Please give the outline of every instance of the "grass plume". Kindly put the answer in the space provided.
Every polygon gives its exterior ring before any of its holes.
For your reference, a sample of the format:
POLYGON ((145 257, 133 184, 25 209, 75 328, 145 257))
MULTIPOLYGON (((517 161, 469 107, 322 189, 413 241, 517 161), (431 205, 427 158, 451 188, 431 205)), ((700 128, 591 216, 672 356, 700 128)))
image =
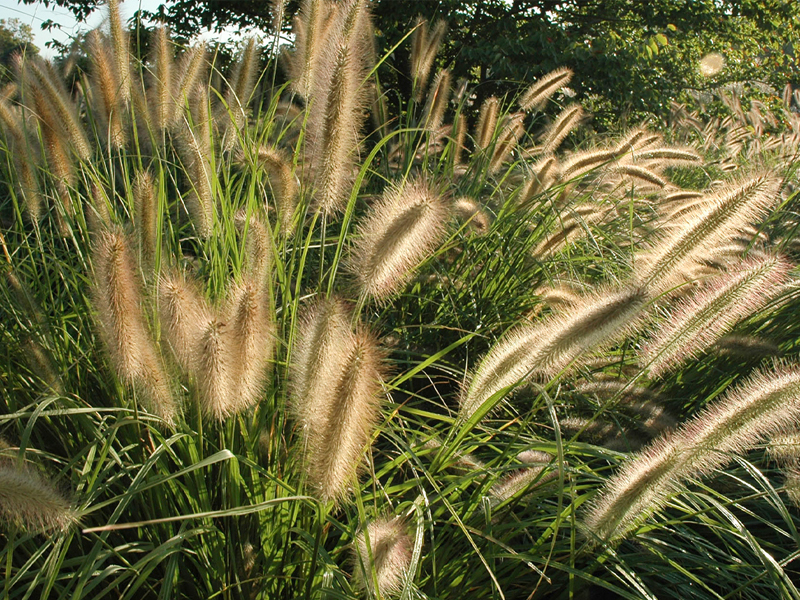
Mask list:
POLYGON ((499 99, 495 97, 488 97, 483 103, 480 110, 478 122, 476 128, 476 147, 483 149, 487 149, 494 138, 497 123, 500 104, 499 99))
POLYGON ((359 238, 350 263, 350 269, 356 278, 361 296, 385 300, 397 292, 407 281, 413 268, 429 256, 442 239, 449 214, 447 203, 435 189, 421 179, 407 181, 404 185, 389 188, 359 226, 358 231, 359 238))
POLYGON ((568 68, 560 68, 550 72, 542 77, 523 92, 518 101, 521 110, 528 112, 534 110, 541 109, 554 93, 563 87, 568 85, 573 75, 573 71, 568 68))
POLYGON ((354 577, 356 588, 367 592, 368 596, 385 597, 395 596, 402 591, 405 578, 411 563, 413 546, 413 541, 406 531, 406 527, 402 519, 396 518, 381 517, 370 522, 365 531, 360 531, 356 536, 353 547, 354 577))
POLYGON ((688 300, 679 300, 670 318, 660 325, 656 335, 642 348, 640 361, 649 368, 651 376, 658 377, 677 368, 688 359, 695 358, 721 336, 729 332, 736 323, 765 305, 787 281, 790 265, 783 259, 776 257, 766 257, 762 259, 753 259, 743 262, 688 300))
POLYGON ((665 282, 680 266, 684 265, 705 248, 732 234, 738 229, 765 215, 776 195, 779 182, 772 174, 763 173, 725 187, 708 198, 708 206, 654 248, 642 267, 637 267, 639 280, 648 285, 654 285, 660 282, 665 282))
POLYGON ((580 123, 584 117, 584 112, 581 104, 572 104, 563 109, 556 119, 548 129, 543 140, 541 149, 542 153, 548 154, 554 152, 564 140, 580 123))
POLYGON ((177 361, 185 373, 194 374, 198 369, 195 360, 197 356, 195 349, 199 346, 206 325, 211 319, 211 310, 202 294, 198 284, 186 275, 176 270, 169 270, 162 274, 159 280, 158 292, 159 312, 162 329, 177 361))
POLYGON ((120 379, 144 394, 147 409, 172 424, 177 412, 177 408, 163 363, 150 331, 143 308, 143 297, 136 262, 131 254, 126 236, 118 231, 112 230, 100 233, 93 252, 95 275, 95 306, 102 335, 113 365, 120 379))
POLYGON ((136 229, 139 239, 139 247, 143 264, 152 267, 158 242, 158 227, 159 223, 158 214, 159 201, 155 184, 152 174, 148 171, 142 171, 136 174, 133 184, 133 192, 136 229))
POLYGON ((64 531, 78 520, 74 511, 71 507, 69 500, 42 476, 31 468, 24 467, 20 468, 5 462, 0 462, 0 520, 9 523, 18 523, 28 530, 35 532, 58 530, 64 531))
POLYGON ((574 363, 579 356, 613 342, 636 328, 647 299, 647 292, 639 287, 617 291, 602 292, 582 298, 579 304, 569 310, 568 314, 552 316, 535 325, 521 325, 513 329, 483 357, 472 375, 462 388, 459 415, 460 419, 468 419, 485 402, 502 390, 528 379, 550 379, 574 363))
POLYGON ((429 30, 427 21, 419 17, 411 37, 412 48, 411 53, 411 75, 413 83, 413 87, 416 91, 416 98, 417 102, 421 101, 435 57, 444 38, 447 28, 446 23, 438 19, 429 30))

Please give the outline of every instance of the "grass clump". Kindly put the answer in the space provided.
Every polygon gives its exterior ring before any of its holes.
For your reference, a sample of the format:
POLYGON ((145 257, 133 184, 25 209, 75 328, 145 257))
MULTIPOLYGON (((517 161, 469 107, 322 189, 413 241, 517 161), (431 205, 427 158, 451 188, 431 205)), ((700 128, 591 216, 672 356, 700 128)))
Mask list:
POLYGON ((797 471, 789 448, 797 416, 796 163, 796 135, 774 136, 768 145, 744 136, 713 147, 694 144, 683 126, 659 133, 640 127, 603 137, 583 132, 584 109, 551 102, 573 75, 565 66, 522 89, 519 98, 489 98, 471 114, 469 89, 454 90, 448 70, 435 62, 446 26, 419 21, 409 36, 411 99, 398 116, 388 115, 369 7, 364 0, 306 0, 294 22, 295 44, 265 66, 257 44, 250 41, 230 69, 222 70, 202 45, 176 50, 164 28, 155 33, 150 57, 135 59, 115 2, 110 4, 109 30, 89 34, 87 70, 68 89, 53 65, 36 58, 16 58, 16 87, 0 100, 0 243, 3 249, 0 426, 0 563, 4 565, 4 598, 275 598, 370 597, 581 598, 605 593, 624 598, 796 597, 797 471))

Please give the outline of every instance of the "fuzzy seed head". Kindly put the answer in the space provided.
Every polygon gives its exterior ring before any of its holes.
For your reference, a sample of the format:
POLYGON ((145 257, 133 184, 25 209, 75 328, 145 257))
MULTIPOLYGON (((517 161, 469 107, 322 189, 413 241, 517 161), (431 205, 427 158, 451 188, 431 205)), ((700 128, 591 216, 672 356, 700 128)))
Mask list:
POLYGON ((93 251, 95 278, 94 302, 101 331, 113 365, 120 379, 143 393, 150 411, 160 416, 168 422, 172 422, 177 409, 170 387, 170 383, 161 358, 151 334, 143 309, 143 300, 137 268, 125 236, 120 231, 105 231, 100 234, 93 251))
POLYGON ((206 47, 205 42, 200 42, 185 53, 179 65, 177 77, 173 77, 172 102, 170 125, 174 126, 178 124, 192 92, 203 78, 208 66, 208 62, 206 58, 206 47))
POLYGON ((315 401, 331 388, 331 382, 344 367, 344 361, 353 343, 349 311, 341 300, 335 298, 318 300, 303 311, 292 351, 292 358, 290 370, 290 386, 291 408, 297 420, 307 429, 319 428, 320 413, 315 409, 315 401))
POLYGON ((113 148, 122 148, 126 144, 127 134, 123 125, 123 102, 112 51, 106 39, 99 30, 93 30, 87 36, 92 64, 90 72, 91 96, 94 112, 98 119, 99 131, 102 141, 108 140, 109 146, 113 148))
POLYGON ((788 498, 796 507, 800 507, 800 471, 793 469, 787 472, 784 484, 784 490, 788 498))
POLYGON ((416 100, 421 101, 435 57, 444 38, 447 29, 445 21, 437 20, 429 31, 427 21, 419 17, 417 20, 415 29, 411 37, 411 75, 416 91, 416 100))
POLYGON ((697 356, 733 327, 736 323, 766 304, 787 280, 791 264, 777 257, 767 257, 763 259, 752 259, 743 262, 689 300, 679 300, 671 318, 661 324, 656 335, 641 349, 641 363, 649 365, 651 376, 656 377, 672 371, 689 359, 697 356))
POLYGON ((771 436, 767 447, 767 451, 770 457, 783 467, 795 467, 800 466, 800 431, 794 426, 782 431, 780 431, 771 436))
POLYGON ((499 480, 489 489, 489 494, 492 496, 493 504, 499 504, 517 496, 527 491, 529 492, 550 481, 557 476, 557 472, 553 471, 545 473, 546 465, 538 465, 519 469, 510 473, 499 480))
POLYGON ((127 32, 122 21, 119 4, 121 0, 108 0, 110 30, 112 43, 113 54, 116 67, 116 78, 119 82, 119 92, 122 100, 125 104, 131 99, 131 80, 130 57, 127 32))
POLYGON ((371 440, 381 405, 384 354, 374 337, 366 331, 360 331, 354 335, 340 372, 335 374, 327 384, 330 390, 314 402, 314 409, 320 413, 319 428, 309 427, 307 442, 307 467, 309 479, 322 501, 339 501, 347 496, 357 472, 363 452, 371 440))
POLYGON ((556 156, 547 156, 540 159, 531 166, 531 172, 523 187, 520 192, 517 202, 521 208, 528 208, 537 195, 546 190, 555 182, 558 176, 559 166, 556 156))
POLYGON ((226 95, 226 102, 231 113, 231 117, 235 126, 239 128, 243 127, 246 117, 245 109, 249 103, 254 88, 255 76, 258 65, 258 48, 255 38, 250 38, 247 43, 238 62, 234 68, 231 77, 230 86, 226 95))
POLYGON ((318 106, 309 118, 309 140, 311 169, 314 173, 316 201, 319 206, 326 214, 340 212, 346 207, 351 190, 360 137, 359 132, 364 119, 362 107, 366 104, 366 86, 362 85, 365 78, 364 65, 345 43, 337 48, 334 62, 329 66, 330 74, 326 77, 320 76, 320 81, 315 83, 312 99, 318 106))
POLYGON ((211 167, 207 159, 206 147, 208 140, 198 136, 188 140, 182 153, 186 164, 186 172, 190 179, 190 188, 185 199, 186 208, 190 218, 199 236, 204 238, 210 236, 214 215, 214 200, 212 188, 212 176, 211 167))
POLYGON ((547 154, 555 151, 567 136, 572 131, 580 124, 584 117, 584 112, 582 106, 578 104, 572 104, 563 109, 556 119, 548 129, 542 144, 542 152, 547 154))
POLYGON ((661 188, 667 185, 667 180, 651 170, 641 166, 628 164, 619 164, 613 171, 635 181, 638 180, 652 185, 661 188))
POLYGON ((670 280, 680 268, 694 261, 706 251, 765 215, 773 204, 780 183, 774 174, 762 173, 724 187, 707 197, 706 207, 691 214, 684 223, 674 225, 671 229, 673 233, 651 250, 641 266, 637 266, 638 279, 648 285, 659 286, 669 286, 670 280))
POLYGON ((646 291, 639 288, 607 291, 584 297, 568 314, 551 316, 535 325, 521 325, 513 329, 486 354, 461 390, 459 418, 466 421, 487 401, 501 391, 523 380, 552 378, 574 364, 580 356, 612 343, 637 327, 647 299, 646 291))
POLYGON ((88 161, 91 156, 91 148, 89 144, 83 127, 77 115, 77 109, 65 87, 56 74, 51 64, 39 59, 31 59, 25 63, 30 74, 30 78, 35 84, 42 96, 42 102, 49 104, 49 114, 58 121, 50 121, 45 124, 54 130, 62 131, 78 157, 83 161, 88 161))
POLYGON ((171 48, 168 31, 164 26, 156 27, 154 45, 154 56, 155 68, 153 75, 152 89, 155 99, 152 105, 152 122, 158 130, 165 130, 173 121, 173 115, 175 104, 172 98, 173 72, 174 68, 171 48))
POLYGON ((497 173, 501 168, 505 161, 509 158, 516 147, 525 130, 524 123, 525 113, 513 113, 506 116, 504 120, 494 146, 494 151, 490 159, 488 168, 490 173, 497 173))
POLYGON ((449 70, 443 69, 434 77, 424 111, 424 116, 422 122, 426 129, 433 131, 438 130, 442 125, 449 98, 451 91, 451 76, 449 70))
POLYGON ((258 402, 265 387, 269 373, 268 368, 273 355, 274 342, 276 334, 274 320, 270 314, 268 294, 264 285, 246 282, 233 291, 228 310, 231 332, 230 341, 232 348, 233 365, 236 371, 234 381, 239 385, 238 394, 237 410, 244 410, 258 402))
POLYGON ((151 265, 155 257, 158 238, 158 200, 153 175, 148 171, 140 171, 135 177, 133 184, 134 207, 136 228, 138 233, 141 256, 144 265, 151 265))
POLYGON ((361 295, 383 301, 398 292, 410 277, 412 270, 430 254, 442 240, 449 215, 448 205, 442 197, 422 179, 416 179, 388 189, 359 226, 358 231, 359 238, 349 266, 356 279, 361 295))
POLYGON ((519 100, 519 107, 525 112, 542 108, 547 101, 554 94, 560 89, 569 83, 573 75, 573 71, 568 68, 561 68, 550 72, 541 78, 527 89, 522 95, 519 100))
POLYGON ((777 357, 781 355, 781 351, 778 345, 771 341, 754 336, 738 335, 730 334, 722 337, 713 345, 719 354, 735 356, 753 360, 759 360, 768 357, 777 357))
POLYGON ((571 154, 567 159, 563 161, 560 174, 561 180, 568 181, 579 177, 599 167, 605 163, 615 160, 618 154, 615 150, 599 149, 601 150, 590 150, 571 154))
POLYGON ((22 525, 25 529, 36 532, 46 530, 65 530, 78 520, 68 500, 47 480, 31 468, 19 468, 10 461, 2 461, 0 465, 0 521, 22 525))
POLYGON ((486 234, 491 224, 491 218, 488 213, 484 211, 478 203, 468 198, 460 198, 455 201, 453 205, 453 212, 460 221, 468 224, 469 230, 473 233, 480 235, 486 234))
POLYGON ((413 541, 407 532, 404 522, 398 518, 390 519, 383 517, 368 523, 366 533, 362 530, 356 536, 353 549, 354 577, 357 588, 367 592, 368 596, 375 596, 375 584, 377 581, 377 591, 381 597, 397 596, 402 591, 404 580, 412 560, 413 541))
POLYGON ((243 209, 236 214, 235 219, 236 227, 245 238, 246 264, 246 274, 248 282, 260 290, 266 290, 270 282, 273 262, 273 250, 270 232, 265 217, 258 212, 252 214, 248 221, 247 212, 243 209))
POLYGON ((489 147, 494 137, 496 128, 500 103, 498 98, 493 96, 486 99, 482 104, 476 129, 476 144, 478 148, 485 149, 489 147))
POLYGON ((205 327, 211 319, 211 310, 201 292, 199 285, 183 273, 176 271, 167 271, 160 276, 158 288, 158 305, 162 329, 178 364, 186 374, 196 374, 200 366, 195 363, 197 356, 196 349, 200 344, 205 327))
POLYGON ((235 359, 232 349, 230 326, 218 316, 212 316, 201 332, 199 343, 195 348, 191 363, 197 366, 197 391, 200 407, 206 415, 218 421, 222 421, 239 409, 238 382, 234 379, 235 367, 235 359))
POLYGON ((532 256, 540 260, 551 256, 578 240, 588 235, 592 226, 602 221, 606 214, 606 210, 599 205, 588 203, 574 209, 571 213, 558 220, 556 230, 551 233, 533 249, 532 256))
POLYGON ((637 128, 625 133, 616 145, 616 151, 620 156, 634 151, 638 151, 663 141, 661 134, 653 132, 643 128, 637 128))
POLYGON ((32 222, 38 221, 42 214, 42 199, 37 176, 37 162, 34 158, 29 143, 25 134, 20 110, 15 110, 4 98, 0 98, 0 130, 5 134, 5 138, 10 147, 12 159, 17 176, 13 179, 24 201, 25 210, 28 217, 32 222))
POLYGON ((295 339, 290 372, 290 408, 303 429, 308 481, 322 500, 337 502, 345 497, 358 469, 362 453, 370 440, 379 411, 384 371, 384 354, 371 334, 364 330, 355 333, 351 332, 349 311, 341 301, 334 298, 320 300, 306 309, 295 339))

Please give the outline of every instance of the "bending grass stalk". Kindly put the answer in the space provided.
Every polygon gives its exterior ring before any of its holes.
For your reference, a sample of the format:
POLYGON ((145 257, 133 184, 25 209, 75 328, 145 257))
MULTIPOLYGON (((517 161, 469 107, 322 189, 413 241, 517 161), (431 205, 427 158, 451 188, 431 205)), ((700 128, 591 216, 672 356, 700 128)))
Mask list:
POLYGON ((607 483, 584 517, 584 526, 592 544, 601 543, 616 544, 633 533, 652 513, 666 506, 670 496, 683 491, 685 480, 702 476, 727 463, 731 454, 741 454, 769 435, 790 425, 800 417, 800 367, 779 366, 771 371, 760 371, 742 385, 727 393, 723 399, 708 407, 678 430, 661 437, 629 461, 607 483))
POLYGON ((720 280, 688 301, 680 301, 671 318, 660 326, 657 335, 644 346, 641 352, 641 362, 649 367, 651 376, 658 377, 677 368, 690 358, 696 356, 725 334, 739 321, 763 307, 787 281, 791 264, 778 257, 768 257, 763 259, 745 261, 720 280))
POLYGON ((658 287, 668 281, 671 275, 697 252, 726 234, 730 234, 765 214, 777 193, 779 181, 773 174, 763 173, 725 188, 708 199, 709 208, 696 216, 655 248, 637 277, 644 285, 658 287))
POLYGON ((648 299, 647 291, 642 287, 597 294, 586 298, 568 315, 555 315, 536 325, 523 325, 512 330, 504 340, 494 346, 481 361, 468 383, 462 389, 459 414, 460 421, 466 421, 487 401, 503 390, 510 389, 522 380, 537 379, 551 379, 572 365, 581 355, 613 342, 636 328, 641 320, 641 315, 648 299))

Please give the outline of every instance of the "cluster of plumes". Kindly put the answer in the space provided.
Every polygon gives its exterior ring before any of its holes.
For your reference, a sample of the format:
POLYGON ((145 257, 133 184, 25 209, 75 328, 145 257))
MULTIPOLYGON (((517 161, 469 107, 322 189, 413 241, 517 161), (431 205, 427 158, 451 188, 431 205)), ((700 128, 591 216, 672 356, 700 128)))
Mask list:
POLYGON ((371 443, 380 413, 386 370, 385 353, 374 334, 364 326, 352 327, 353 315, 345 303, 337 298, 322 298, 306 308, 292 348, 290 407, 302 429, 307 478, 320 499, 336 503, 347 497, 358 473, 364 451, 371 443))
POLYGON ((293 29, 296 37, 294 50, 283 55, 294 92, 305 101, 307 109, 302 169, 303 184, 312 191, 317 204, 326 214, 340 213, 347 206, 358 163, 361 134, 366 108, 375 93, 367 78, 375 62, 374 38, 369 9, 366 0, 349 0, 342 2, 327 0, 304 0, 300 13, 294 20, 293 29))
MULTIPOLYGON (((624 371, 610 381, 576 383, 577 393, 599 399, 605 411, 613 407, 617 420, 572 416, 561 419, 561 432, 625 451, 657 438, 651 446, 633 459, 606 487, 597 503, 583 515, 586 527, 596 539, 618 544, 688 479, 706 473, 727 461, 727 453, 742 452, 791 419, 780 412, 790 407, 796 387, 782 388, 783 371, 760 374, 746 391, 710 409, 676 432, 676 421, 663 406, 663 400, 641 383, 669 375, 691 358, 699 358, 743 320, 756 313, 788 291, 790 264, 784 257, 767 251, 756 227, 776 204, 780 181, 771 173, 755 173, 702 194, 669 190, 666 200, 657 197, 648 204, 664 216, 649 225, 655 229, 648 246, 634 255, 634 269, 628 281, 607 292, 587 293, 581 285, 558 285, 540 292, 550 311, 533 322, 514 326, 484 355, 462 385, 459 416, 462 421, 483 417, 519 386, 531 382, 549 386, 593 366, 595 350, 606 348, 634 335, 643 337, 631 372, 624 371), (752 398, 756 388, 780 390, 766 393, 769 399, 781 393, 782 402, 752 398), (755 414, 749 407, 762 404, 764 412, 755 414), (631 489, 639 480, 645 491, 631 489), (620 416, 627 429, 619 430, 620 416)), ((534 255, 542 259, 562 239, 552 236, 537 247, 534 255)), ((574 215, 582 206, 570 207, 574 215)))
MULTIPOLYGON (((788 427, 800 416, 800 371, 788 367, 762 372, 680 427, 646 383, 665 378, 690 359, 699 358, 741 322, 777 298, 789 281, 790 263, 769 251, 758 226, 774 207, 782 182, 765 171, 702 192, 677 188, 668 180, 670 167, 698 164, 701 155, 689 146, 668 146, 660 135, 638 127, 602 145, 573 153, 561 149, 586 116, 580 104, 566 105, 537 136, 530 135, 525 122, 572 80, 569 68, 552 71, 522 93, 515 108, 488 97, 468 140, 466 118, 460 111, 448 124, 452 82, 448 70, 431 71, 446 28, 419 20, 412 38, 412 76, 415 99, 421 106, 413 162, 451 150, 455 180, 475 168, 494 180, 510 214, 548 216, 531 224, 530 262, 556 266, 564 250, 625 214, 638 241, 649 235, 646 250, 632 249, 632 273, 604 286, 565 284, 540 290, 545 306, 540 316, 514 325, 477 361, 460 387, 458 424, 475 423, 520 387, 571 383, 572 392, 600 400, 603 409, 616 409, 637 427, 634 435, 601 418, 572 415, 561 419, 561 430, 575 439, 583 436, 622 449, 657 438, 610 479, 582 519, 590 540, 615 544, 630 534, 690 479, 703 476, 772 434, 771 455, 796 468, 784 451, 795 432, 788 427), (567 381, 595 366, 597 355, 632 339, 627 367, 616 380, 567 381), (639 209, 657 216, 642 227, 639 209)), ((281 104, 286 138, 236 150, 267 178, 259 183, 277 207, 274 228, 264 216, 237 215, 247 265, 217 304, 209 301, 200 281, 161 255, 161 226, 166 213, 167 180, 141 171, 130 182, 133 236, 112 224, 106 188, 95 185, 91 192, 97 217, 92 255, 95 307, 99 328, 115 372, 147 410, 171 425, 180 417, 179 372, 206 417, 219 421, 257 404, 268 383, 276 333, 271 294, 273 234, 279 230, 287 244, 302 217, 302 199, 312 197, 326 224, 358 197, 356 177, 365 109, 377 96, 368 74, 375 63, 372 28, 366 0, 305 0, 294 23, 295 49, 284 56, 292 90, 305 105, 281 104)), ((92 67, 83 96, 100 123, 97 144, 86 134, 73 99, 48 64, 35 58, 17 63, 19 103, 0 97, 0 120, 9 140, 20 193, 33 220, 43 211, 37 163, 30 150, 31 123, 40 133, 62 219, 73 215, 73 190, 83 184, 77 170, 101 148, 110 154, 135 144, 155 150, 168 138, 175 139, 187 190, 180 195, 201 238, 215 231, 215 152, 231 152, 246 131, 258 53, 254 43, 248 43, 218 106, 201 83, 207 65, 203 46, 187 51, 177 65, 165 29, 155 31, 151 70, 141 80, 132 65, 116 4, 111 2, 111 34, 91 33, 92 67)), ((307 483, 322 502, 340 504, 352 493, 380 421, 388 359, 377 338, 343 299, 331 294, 308 303, 291 334, 288 405, 299 428, 307 483)), ((444 241, 452 215, 469 234, 486 234, 493 225, 484 204, 468 197, 451 200, 443 185, 415 174, 402 151, 390 158, 389 167, 402 167, 403 180, 390 184, 358 222, 347 266, 359 303, 388 303, 444 241)), ((355 537, 355 582, 364 592, 391 595, 401 590, 411 559, 411 541, 401 520, 376 519, 355 537)), ((0 505, 5 519, 59 528, 73 519, 68 504, 35 473, 0 464, 0 505), (27 498, 34 496, 64 516, 56 518, 27 498)), ((487 489, 488 507, 499 506, 542 486, 556 475, 551 456, 532 452, 517 456, 519 465, 487 489)), ((483 471, 482 462, 454 450, 456 468, 483 471)), ((780 143, 796 147, 800 121, 790 117, 795 136, 780 143)), ((757 129, 758 106, 740 119, 757 129)), ((47 344, 39 343, 37 360, 45 366, 47 344)), ((786 95, 787 112, 797 99, 786 95)), ((57 391, 58 374, 47 381, 57 391)), ((787 481, 800 480, 795 469, 787 481)))
POLYGON ((4 439, 0 438, 0 522, 23 527, 30 531, 37 532, 57 530, 64 531, 77 521, 77 515, 69 500, 53 483, 34 467, 21 462, 16 450, 7 443, 4 439))
MULTIPOLYGON (((751 227, 765 217, 776 202, 780 182, 774 174, 757 173, 705 194, 664 203, 664 215, 656 241, 639 255, 634 271, 635 279, 652 290, 654 310, 646 321, 651 323, 638 355, 640 370, 635 377, 660 378, 681 367, 688 359, 698 358, 731 331, 736 324, 759 311, 787 291, 792 266, 785 258, 760 248, 758 231, 751 227)), ((676 430, 673 422, 663 420, 648 432, 648 438, 662 433, 650 446, 634 457, 606 485, 594 505, 585 513, 584 520, 590 538, 614 544, 629 535, 653 512, 663 507, 671 494, 679 492, 686 480, 704 475, 727 462, 731 453, 742 453, 771 433, 776 433, 796 419, 800 394, 797 371, 793 366, 762 372, 676 430)), ((609 399, 622 404, 625 394, 637 386, 622 382, 620 390, 609 399)), ((641 403, 657 417, 659 403, 641 403)), ((751 338, 738 338, 740 345, 757 343, 751 338)))
MULTIPOLYGON (((521 214, 533 208, 551 207, 550 219, 542 221, 540 209, 530 231, 537 231, 539 240, 531 249, 531 258, 538 261, 558 261, 560 253, 600 227, 613 227, 622 215, 631 222, 631 243, 645 249, 634 250, 633 270, 628 278, 602 291, 588 292, 580 285, 541 290, 550 310, 537 320, 513 326, 477 363, 461 384, 459 418, 462 423, 483 417, 519 387, 532 383, 547 386, 590 368, 598 353, 635 336, 644 337, 630 373, 593 390, 579 383, 577 393, 601 399, 601 404, 623 415, 624 430, 618 424, 595 417, 568 416, 562 422, 564 432, 627 451, 676 428, 676 420, 663 406, 663 399, 641 383, 664 377, 682 366, 690 358, 700 358, 739 323, 759 311, 786 291, 792 265, 783 257, 765 250, 768 243, 757 227, 775 206, 782 182, 773 174, 761 171, 703 191, 683 190, 669 182, 669 168, 699 164, 701 155, 691 146, 666 145, 660 135, 638 127, 600 146, 577 152, 558 153, 567 135, 579 125, 584 115, 578 104, 565 107, 539 137, 536 145, 521 149, 525 111, 541 109, 555 92, 568 84, 572 73, 565 68, 547 75, 529 89, 520 101, 521 113, 503 113, 499 99, 490 98, 483 104, 473 138, 476 152, 483 153, 488 173, 498 173, 507 165, 514 191, 506 203, 515 202, 521 214), (570 199, 592 195, 590 199, 575 204, 570 199)), ((454 203, 454 212, 466 223, 483 214, 481 205, 467 198, 454 203)), ((463 150, 463 128, 456 124, 438 128, 457 145, 456 156, 463 150)), ((431 95, 424 110, 437 126, 442 122, 431 95)), ((442 95, 440 83, 447 80, 446 72, 431 85, 431 94, 442 95)), ((427 144, 425 153, 440 152, 447 144, 427 144)), ((536 472, 515 473, 520 481, 538 477, 536 472)), ((632 530, 628 529, 614 538, 618 541, 632 530)))
POLYGON ((686 480, 706 475, 730 461, 732 454, 744 452, 770 435, 790 426, 800 418, 800 371, 795 367, 779 367, 772 370, 763 370, 709 406, 672 433, 662 436, 640 453, 631 457, 607 483, 584 517, 584 524, 591 540, 600 543, 615 543, 635 530, 649 516, 666 505, 671 495, 679 492, 686 480))
POLYGON ((207 415, 218 420, 248 408, 257 402, 265 385, 274 345, 275 328, 270 306, 271 249, 267 231, 262 221, 254 217, 248 220, 244 216, 238 220, 246 242, 247 268, 240 282, 230 284, 227 297, 220 308, 212 307, 206 300, 199 284, 186 274, 169 268, 158 277, 157 302, 164 344, 155 342, 146 310, 148 300, 128 238, 122 231, 110 229, 99 232, 93 252, 95 279, 94 303, 101 332, 113 366, 120 379, 133 388, 144 401, 147 410, 173 425, 179 410, 179 398, 165 356, 171 355, 179 369, 192 383, 201 409, 207 415))
POLYGON ((704 151, 718 156, 716 162, 722 171, 735 170, 742 161, 758 161, 760 156, 765 155, 779 159, 790 159, 796 154, 800 141, 800 91, 787 84, 782 92, 755 82, 751 84, 755 91, 782 98, 782 103, 776 107, 770 107, 760 100, 747 98, 748 83, 738 82, 721 86, 707 93, 707 98, 698 98, 701 102, 717 100, 724 104, 728 112, 727 116, 709 118, 702 109, 689 111, 684 104, 672 103, 670 125, 675 134, 697 142, 704 151))
POLYGON ((203 42, 187 49, 177 58, 167 30, 161 26, 155 30, 149 68, 136 68, 129 48, 130 40, 121 20, 118 0, 109 1, 109 33, 94 29, 87 37, 88 55, 90 60, 87 77, 79 79, 74 92, 68 91, 54 65, 34 55, 16 56, 13 61, 16 81, 0 99, 0 125, 12 150, 17 193, 29 219, 37 222, 48 209, 43 198, 55 198, 55 216, 65 233, 81 197, 91 195, 91 191, 83 189, 86 179, 94 181, 96 176, 83 177, 98 153, 125 151, 134 148, 139 153, 162 153, 169 138, 173 141, 186 175, 183 185, 183 200, 198 234, 206 237, 211 231, 214 209, 212 128, 218 130, 219 150, 231 150, 247 122, 246 108, 253 92, 259 57, 256 44, 250 41, 220 94, 225 100, 210 105, 215 96, 205 83, 211 63, 203 42), (34 151, 39 145, 44 152, 34 151))
MULTIPOLYGON (((669 182, 669 168, 699 164, 702 156, 692 147, 665 144, 661 135, 639 126, 604 144, 580 151, 565 151, 561 148, 568 137, 587 117, 579 104, 571 104, 563 108, 538 135, 528 131, 528 114, 544 109, 555 94, 569 84, 573 74, 570 69, 558 69, 540 78, 521 95, 516 112, 495 97, 487 98, 480 107, 478 119, 469 137, 465 111, 457 110, 451 123, 447 123, 450 76, 446 70, 439 71, 427 91, 427 99, 417 125, 428 134, 419 142, 401 139, 390 154, 389 165, 399 172, 407 171, 409 148, 416 147, 412 163, 419 164, 450 149, 456 178, 483 171, 506 179, 511 191, 502 193, 501 197, 514 199, 516 206, 523 212, 542 206, 543 199, 553 198, 551 214, 543 222, 540 210, 530 226, 536 230, 541 240, 532 250, 532 256, 539 260, 549 259, 581 239, 592 235, 593 230, 619 221, 620 197, 635 198, 636 210, 651 207, 653 196, 673 196, 675 202, 682 191, 669 182), (592 199, 575 205, 569 201, 574 198, 587 197, 591 193, 592 199), (526 146, 522 143, 527 137, 537 143, 526 146), (465 151, 471 143, 473 149, 468 157, 465 151)), ((470 213, 480 215, 480 221, 488 224, 487 207, 478 205, 470 213)), ((464 213, 466 206, 457 207, 457 213, 464 213)))

